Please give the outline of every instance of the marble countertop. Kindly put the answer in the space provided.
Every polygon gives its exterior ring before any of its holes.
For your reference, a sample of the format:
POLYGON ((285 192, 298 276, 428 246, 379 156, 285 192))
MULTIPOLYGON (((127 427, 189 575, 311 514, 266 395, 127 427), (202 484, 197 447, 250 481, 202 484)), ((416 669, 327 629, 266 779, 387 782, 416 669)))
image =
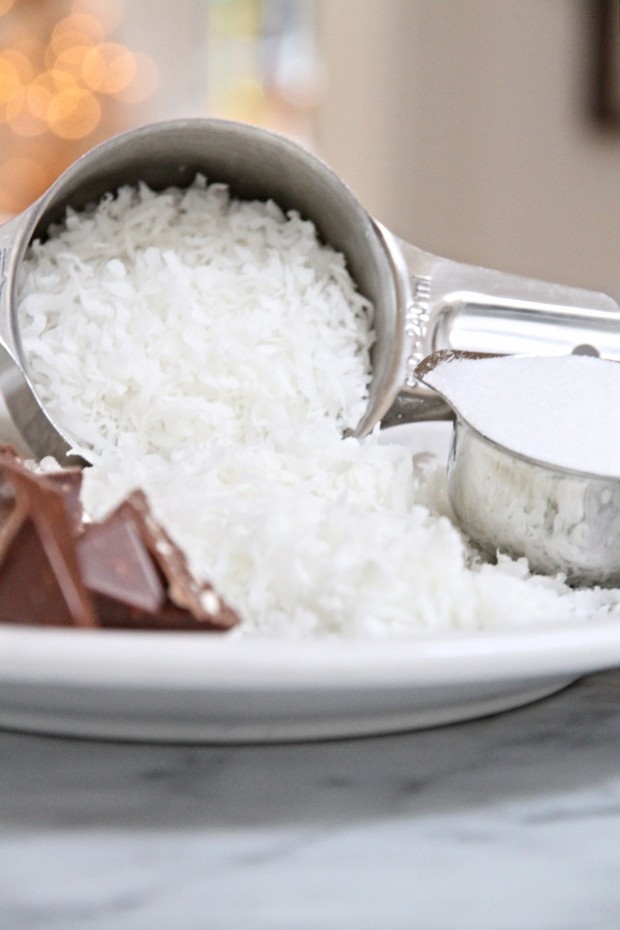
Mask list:
POLYGON ((559 694, 526 708, 464 724, 394 736, 307 744, 213 747, 103 743, 0 733, 0 927, 4 930, 338 930, 378 930, 616 930, 620 925, 620 670, 589 676, 559 694))

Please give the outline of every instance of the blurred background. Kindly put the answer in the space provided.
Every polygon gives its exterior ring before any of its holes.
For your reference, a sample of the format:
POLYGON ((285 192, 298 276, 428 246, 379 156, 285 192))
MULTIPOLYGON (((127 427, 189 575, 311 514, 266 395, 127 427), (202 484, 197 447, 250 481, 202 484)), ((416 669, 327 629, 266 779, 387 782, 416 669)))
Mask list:
POLYGON ((109 135, 153 120, 184 116, 218 116, 248 121, 285 133, 323 156, 350 185, 364 205, 395 232, 422 247, 453 258, 558 281, 620 293, 620 0, 253 0, 20 0, 0 0, 0 215, 7 217, 27 207, 73 159, 109 135))

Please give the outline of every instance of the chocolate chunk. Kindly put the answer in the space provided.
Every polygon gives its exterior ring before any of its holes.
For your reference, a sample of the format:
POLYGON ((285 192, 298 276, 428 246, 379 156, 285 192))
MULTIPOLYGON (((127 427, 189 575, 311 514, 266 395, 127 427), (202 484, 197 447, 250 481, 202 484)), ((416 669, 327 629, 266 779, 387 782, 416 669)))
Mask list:
POLYGON ((184 554, 152 516, 145 495, 136 492, 104 521, 84 526, 79 496, 82 475, 75 469, 43 475, 30 472, 17 454, 0 447, 0 622, 68 626, 163 630, 226 630, 240 621, 237 615, 207 583, 198 582, 190 571, 184 554))
MULTIPOLYGON (((0 467, 0 534, 15 508, 16 500, 15 495, 15 491, 11 483, 2 474, 0 467)), ((0 445, 0 466, 4 462, 15 464, 23 465, 23 460, 18 452, 12 445, 0 445)), ((0 546, 2 542, 0 539, 0 546)))
POLYGON ((76 535, 83 527, 84 514, 80 497, 83 475, 82 469, 72 468, 61 471, 46 473, 44 478, 59 490, 63 497, 68 516, 70 520, 72 530, 76 535))
POLYGON ((0 462, 9 461, 19 464, 23 464, 24 460, 22 456, 13 445, 4 443, 6 444, 0 444, 0 462))
POLYGON ((152 613, 161 608, 166 599, 166 592, 158 572, 143 541, 139 530, 135 523, 125 518, 122 513, 116 512, 104 522, 89 526, 77 541, 77 550, 83 582, 91 592, 120 602, 128 608, 152 613))
POLYGON ((203 632, 224 632, 225 627, 199 620, 188 611, 175 605, 168 600, 155 612, 147 612, 131 607, 120 601, 101 595, 95 595, 94 599, 100 624, 103 628, 154 631, 203 632))
POLYGON ((82 581, 70 523, 61 493, 45 480, 30 473, 16 462, 5 460, 2 464, 2 478, 12 488, 15 496, 13 509, 3 525, 0 534, 0 618, 6 622, 69 626, 94 627, 97 621, 92 601, 82 581))
POLYGON ((148 628, 193 629, 228 629, 239 622, 239 618, 207 582, 198 582, 189 570, 185 555, 153 516, 143 491, 133 492, 105 521, 87 528, 76 544, 86 586, 96 595, 101 622, 106 625, 148 628))
MULTIPOLYGON (((81 528, 84 515, 80 497, 83 473, 81 468, 71 468, 37 475, 39 479, 44 480, 58 489, 62 494, 73 531, 78 532, 81 528)), ((7 464, 16 466, 30 474, 35 474, 26 467, 24 459, 14 446, 7 444, 0 444, 0 524, 8 508, 7 503, 14 497, 14 493, 10 485, 10 481, 2 480, 2 464, 7 464)))
POLYGON ((168 596, 173 604, 189 611, 199 622, 225 629, 236 625, 239 621, 237 614, 227 605, 208 582, 198 581, 189 569, 186 556, 152 514, 145 495, 142 491, 134 491, 121 506, 120 511, 136 522, 140 529, 142 537, 152 556, 166 580, 168 596))

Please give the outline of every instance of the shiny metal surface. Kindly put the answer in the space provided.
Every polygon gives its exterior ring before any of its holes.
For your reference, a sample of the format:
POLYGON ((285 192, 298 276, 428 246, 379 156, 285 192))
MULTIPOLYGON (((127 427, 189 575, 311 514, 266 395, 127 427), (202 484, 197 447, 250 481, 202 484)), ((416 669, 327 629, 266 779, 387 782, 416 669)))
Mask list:
POLYGON ((598 293, 562 287, 464 265, 434 256, 400 240, 374 222, 343 182, 324 163, 287 139, 254 127, 228 121, 201 119, 156 124, 117 136, 98 146, 71 166, 39 201, 0 230, 0 340, 3 350, 0 368, 0 385, 16 426, 35 455, 64 455, 72 440, 51 420, 33 388, 20 339, 16 295, 20 266, 30 240, 45 235, 50 224, 61 219, 68 205, 78 210, 125 183, 146 182, 155 189, 188 185, 199 171, 212 181, 229 183, 233 196, 276 200, 284 210, 296 209, 315 223, 323 239, 345 254, 350 270, 361 291, 375 304, 377 337, 373 352, 373 374, 367 411, 355 433, 363 436, 379 421, 386 425, 418 419, 448 418, 452 414, 443 401, 416 381, 414 370, 420 359, 439 348, 479 349, 496 352, 566 352, 578 345, 593 346, 601 355, 620 359, 620 308, 612 298, 598 293))
POLYGON ((612 586, 620 585, 620 480, 557 468, 517 454, 494 443, 472 428, 457 415, 454 427, 453 444, 448 466, 448 488, 450 500, 456 516, 465 533, 487 553, 494 554, 498 549, 515 557, 526 556, 533 571, 549 574, 564 573, 572 584, 598 584, 612 586))
POLYGON ((91 151, 69 168, 37 203, 0 230, 0 254, 4 268, 0 285, 0 340, 18 370, 17 387, 5 398, 16 425, 35 455, 63 455, 72 441, 52 422, 37 397, 28 374, 28 362, 21 344, 17 314, 17 293, 20 265, 31 240, 44 235, 51 224, 62 218, 68 205, 78 210, 96 201, 106 192, 115 190, 122 184, 144 181, 157 190, 173 185, 184 187, 200 172, 210 180, 227 183, 236 197, 251 199, 273 199, 285 210, 295 209, 315 223, 322 238, 346 255, 350 270, 362 292, 376 304, 379 324, 374 355, 375 368, 368 412, 359 430, 366 433, 385 413, 401 376, 405 350, 404 318, 406 302, 399 276, 374 222, 340 179, 321 161, 293 143, 277 135, 242 124, 217 120, 183 120, 149 126, 114 137, 91 151))

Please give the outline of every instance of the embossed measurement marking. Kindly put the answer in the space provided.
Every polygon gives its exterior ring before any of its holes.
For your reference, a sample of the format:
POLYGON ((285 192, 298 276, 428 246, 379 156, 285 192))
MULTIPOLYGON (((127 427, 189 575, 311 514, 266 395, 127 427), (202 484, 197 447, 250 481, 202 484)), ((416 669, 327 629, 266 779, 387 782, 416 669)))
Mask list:
POLYGON ((411 348, 406 365, 406 374, 405 383, 407 387, 415 387, 417 383, 415 375, 415 369, 424 356, 424 339, 429 319, 429 308, 428 303, 431 292, 431 278, 427 276, 412 276, 412 300, 406 311, 405 332, 411 339, 411 348))

